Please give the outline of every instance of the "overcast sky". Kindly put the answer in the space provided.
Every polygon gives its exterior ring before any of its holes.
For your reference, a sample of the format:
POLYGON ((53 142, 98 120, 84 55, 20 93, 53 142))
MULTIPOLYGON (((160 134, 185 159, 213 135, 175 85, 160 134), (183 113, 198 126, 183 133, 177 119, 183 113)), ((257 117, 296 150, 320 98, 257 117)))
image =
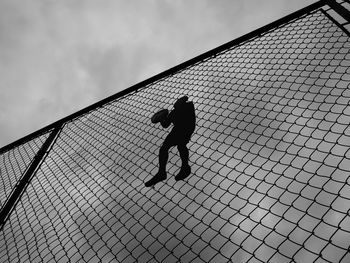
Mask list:
POLYGON ((67 115, 193 57, 249 32, 314 2, 314 0, 156 0, 0 0, 0 147, 20 138, 67 115))

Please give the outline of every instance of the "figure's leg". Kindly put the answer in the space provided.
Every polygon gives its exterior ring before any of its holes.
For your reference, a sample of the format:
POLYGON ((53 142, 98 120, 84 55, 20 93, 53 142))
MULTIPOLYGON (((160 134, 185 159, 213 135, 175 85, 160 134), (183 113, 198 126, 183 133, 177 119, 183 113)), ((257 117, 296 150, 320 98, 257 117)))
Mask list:
POLYGON ((166 140, 165 140, 159 151, 159 171, 158 173, 166 174, 166 166, 168 159, 169 154, 168 152, 172 145, 166 140))
POLYGON ((191 171, 191 169, 188 163, 189 159, 189 151, 185 143, 180 145, 177 146, 177 147, 179 151, 182 163, 182 165, 181 169, 179 173, 175 178, 176 181, 185 179, 186 178, 190 175, 191 171))
POLYGON ((189 152, 189 151, 186 145, 184 143, 183 145, 179 145, 177 146, 180 156, 182 163, 182 167, 184 167, 188 166, 189 152))
POLYGON ((172 136, 170 133, 166 138, 164 142, 159 151, 159 170, 157 174, 151 179, 145 183, 145 186, 148 187, 155 185, 157 183, 166 179, 166 166, 168 159, 168 152, 171 147, 175 145, 173 141, 172 136))

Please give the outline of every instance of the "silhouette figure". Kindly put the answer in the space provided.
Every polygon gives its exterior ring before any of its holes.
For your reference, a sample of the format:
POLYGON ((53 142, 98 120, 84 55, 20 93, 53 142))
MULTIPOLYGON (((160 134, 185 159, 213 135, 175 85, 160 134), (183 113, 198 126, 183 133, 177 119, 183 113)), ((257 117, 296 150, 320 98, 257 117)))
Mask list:
MULTIPOLYGON (((168 159, 168 152, 171 147, 177 146, 180 156, 182 162, 182 166, 180 172, 175 177, 175 181, 183 180, 189 176, 191 172, 191 169, 188 163, 189 155, 189 151, 186 145, 189 141, 195 129, 196 116, 195 115, 195 110, 193 102, 188 101, 188 96, 183 96, 176 101, 174 105, 174 109, 168 114, 164 113, 164 117, 160 117, 159 121, 164 128, 168 128, 172 122, 174 124, 173 128, 164 141, 160 149, 159 154, 159 170, 157 174, 151 179, 145 183, 145 186, 148 187, 155 185, 155 184, 164 180, 167 178, 166 171, 166 166, 168 159)), ((166 112, 168 111, 162 110, 166 112)))

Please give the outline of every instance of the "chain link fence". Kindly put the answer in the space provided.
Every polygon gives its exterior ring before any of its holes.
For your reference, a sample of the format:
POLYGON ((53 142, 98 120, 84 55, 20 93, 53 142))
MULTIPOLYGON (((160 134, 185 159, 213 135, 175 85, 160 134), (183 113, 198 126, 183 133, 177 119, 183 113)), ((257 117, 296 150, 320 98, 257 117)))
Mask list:
POLYGON ((0 184, 1 188, 0 195, 0 208, 2 209, 4 205, 10 196, 13 190, 18 183, 21 177, 29 166, 37 153, 47 138, 47 134, 43 134, 45 135, 40 136, 9 151, 6 151, 0 155, 0 178, 1 182, 0 184))
MULTIPOLYGON (((0 262, 258 262, 349 262, 350 228, 350 106, 350 35, 330 19, 328 7, 310 11, 257 36, 182 69, 64 123, 57 137, 0 232, 0 262), (174 177, 182 165, 176 148, 172 148, 167 168, 168 178, 153 188, 145 188, 144 183, 158 171, 158 150, 169 131, 149 122, 153 113, 162 108, 171 109, 174 101, 186 94, 196 107, 197 127, 189 145, 192 174, 184 181, 175 182, 174 177)), ((1 154, 0 201, 4 203, 36 153, 48 136, 44 135, 1 154)), ((343 0, 342 6, 347 7, 349 2, 343 0)))

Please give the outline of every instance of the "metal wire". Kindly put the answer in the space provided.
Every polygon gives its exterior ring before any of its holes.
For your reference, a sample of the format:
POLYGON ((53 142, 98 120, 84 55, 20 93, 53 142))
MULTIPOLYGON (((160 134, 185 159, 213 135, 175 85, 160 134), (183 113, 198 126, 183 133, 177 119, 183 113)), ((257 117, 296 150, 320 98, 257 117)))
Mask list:
POLYGON ((32 161, 34 157, 48 136, 45 134, 33 140, 13 149, 14 150, 4 152, 0 156, 0 184, 1 188, 0 195, 0 209, 1 209, 13 190, 16 186, 19 180, 32 161))
MULTIPOLYGON (((350 228, 350 150, 350 51, 350 42, 347 34, 318 10, 193 65, 137 91, 109 103, 65 124, 59 136, 0 234, 0 257, 3 262, 284 262, 349 262, 350 228), (174 177, 180 168, 181 162, 176 149, 172 149, 167 167, 168 179, 152 188, 145 188, 143 184, 157 172, 159 147, 169 131, 151 123, 150 116, 159 109, 171 108, 176 99, 185 94, 195 103, 197 117, 197 128, 189 144, 192 175, 185 181, 175 182, 174 177)), ((23 168, 14 168, 6 164, 1 171, 12 178, 17 170, 23 174, 23 168)), ((30 160, 33 156, 23 157, 23 151, 16 148, 0 157, 4 160, 17 151, 21 157, 30 160)))

